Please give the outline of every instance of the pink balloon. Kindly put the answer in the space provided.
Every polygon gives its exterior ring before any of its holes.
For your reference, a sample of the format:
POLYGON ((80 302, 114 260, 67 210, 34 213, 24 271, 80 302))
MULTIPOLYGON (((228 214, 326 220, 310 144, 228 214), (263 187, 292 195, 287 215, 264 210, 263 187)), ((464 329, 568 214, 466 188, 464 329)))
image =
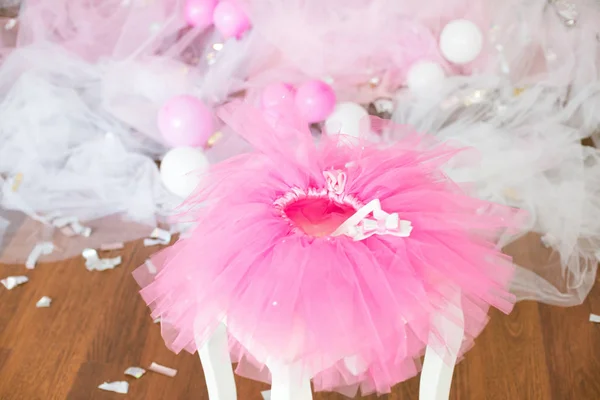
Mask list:
POLYGON ((195 97, 187 95, 183 95, 174 97, 166 102, 160 110, 158 114, 158 127, 166 143, 174 147, 186 146, 195 147, 200 147, 205 145, 214 132, 214 118, 211 109, 205 105, 202 101, 195 97))
POLYGON ((314 80, 306 82, 300 86, 297 90, 295 98, 295 104, 298 111, 309 123, 314 123, 324 121, 334 110, 336 102, 336 97, 332 88, 324 82, 319 80, 314 80))
POLYGON ((284 83, 275 83, 269 85, 265 87, 262 93, 261 102, 263 109, 278 108, 286 103, 291 103, 294 101, 295 89, 292 85, 284 83))
POLYGON ((184 8, 184 15, 186 20, 189 25, 203 29, 213 24, 213 16, 215 8, 217 4, 217 0, 186 0, 184 8))
POLYGON ((239 39, 251 27, 250 20, 244 12, 234 1, 222 0, 216 6, 213 16, 214 25, 225 38, 229 38, 234 37, 239 39))

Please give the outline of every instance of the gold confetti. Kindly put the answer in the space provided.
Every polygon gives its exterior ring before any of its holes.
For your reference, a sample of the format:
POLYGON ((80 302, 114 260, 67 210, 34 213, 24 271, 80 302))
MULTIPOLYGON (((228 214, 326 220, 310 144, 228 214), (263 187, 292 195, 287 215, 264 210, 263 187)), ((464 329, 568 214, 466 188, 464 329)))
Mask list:
POLYGON ((513 94, 516 98, 517 97, 523 93, 526 89, 524 88, 514 88, 513 90, 513 94))
POLYGON ((504 189, 504 195, 508 198, 515 201, 519 201, 522 199, 521 198, 517 190, 513 188, 509 187, 504 189))
POLYGON ((23 174, 21 173, 17 173, 14 178, 12 187, 12 191, 14 192, 18 191, 18 190, 22 183, 23 179, 23 174))
POLYGON ((218 131, 217 131, 208 139, 206 147, 209 148, 213 147, 216 143, 217 141, 221 139, 223 135, 222 132, 218 131))

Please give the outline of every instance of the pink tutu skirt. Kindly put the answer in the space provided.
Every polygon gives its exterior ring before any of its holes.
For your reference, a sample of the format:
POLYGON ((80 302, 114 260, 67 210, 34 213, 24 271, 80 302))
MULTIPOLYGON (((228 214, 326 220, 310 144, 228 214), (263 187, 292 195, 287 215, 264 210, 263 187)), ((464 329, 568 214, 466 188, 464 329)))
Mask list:
MULTIPOLYGON (((243 104, 223 111, 222 118, 257 149, 212 167, 195 194, 187 200, 187 214, 198 224, 191 234, 151 259, 159 272, 149 277, 145 265, 133 274, 142 287, 141 294, 152 310, 152 317, 161 317, 164 340, 173 351, 195 351, 226 318, 235 360, 262 373, 250 377, 266 376, 266 359, 299 365, 312 375, 315 390, 336 390, 349 394, 387 393, 398 383, 415 375, 431 334, 437 334, 430 320, 458 295, 465 316, 465 350, 485 326, 489 305, 510 313, 515 298, 507 290, 513 271, 511 260, 496 247, 495 238, 501 233, 520 224, 520 212, 471 197, 441 171, 449 159, 470 161, 469 152, 443 145, 406 127, 384 126, 374 119, 372 125, 401 131, 403 139, 388 147, 345 137, 322 137, 317 146, 304 124, 288 119, 262 118, 257 111, 243 104), (341 228, 375 202, 377 210, 346 230, 341 228)), ((435 345, 442 355, 445 350, 441 333, 435 345)))

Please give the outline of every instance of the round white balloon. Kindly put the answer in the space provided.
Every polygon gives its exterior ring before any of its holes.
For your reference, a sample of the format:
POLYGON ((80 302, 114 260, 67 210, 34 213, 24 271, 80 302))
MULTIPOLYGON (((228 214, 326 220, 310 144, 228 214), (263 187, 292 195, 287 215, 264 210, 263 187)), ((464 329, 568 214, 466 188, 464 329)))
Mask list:
POLYGON ((437 63, 429 61, 421 61, 412 65, 409 70, 407 76, 407 85, 410 90, 416 93, 423 93, 441 86, 445 78, 445 73, 442 67, 437 63))
POLYGON ((364 132, 370 129, 370 124, 367 111, 358 104, 351 102, 342 102, 337 104, 334 110, 325 122, 325 131, 328 135, 343 134, 355 137, 359 137, 364 132))
POLYGON ((167 152, 162 161, 160 167, 160 175, 162 181, 169 191, 178 196, 184 198, 188 197, 196 188, 200 180, 200 174, 208 169, 209 163, 206 157, 201 150, 189 147, 176 147, 167 152))
POLYGON ((483 45, 483 34, 476 24, 468 20, 462 19, 450 21, 443 29, 440 36, 439 46, 442 54, 448 61, 457 64, 465 64, 471 62, 477 58, 481 52, 483 45))

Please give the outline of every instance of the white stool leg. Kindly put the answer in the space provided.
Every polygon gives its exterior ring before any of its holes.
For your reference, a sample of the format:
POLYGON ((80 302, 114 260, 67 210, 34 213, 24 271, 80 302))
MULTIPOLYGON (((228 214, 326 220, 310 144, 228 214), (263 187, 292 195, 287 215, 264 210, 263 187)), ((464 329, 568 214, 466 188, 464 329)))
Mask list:
MULTIPOLYGON (((439 334, 441 334, 446 344, 449 355, 447 359, 443 359, 434 349, 428 346, 426 351, 420 383, 420 389, 419 400, 448 400, 455 363, 462 344, 464 333, 464 317, 460 303, 460 295, 457 295, 455 302, 446 309, 446 314, 435 317, 433 323, 439 334), (448 319, 446 316, 452 316, 448 319)), ((431 341, 440 340, 432 335, 431 341)))
POLYGON ((227 329, 225 325, 221 324, 214 333, 212 337, 203 346, 199 347, 198 351, 202 364, 210 400, 236 400, 237 398, 234 376, 228 345, 227 329))
POLYGON ((310 381, 310 377, 305 375, 305 371, 302 371, 301 368, 294 366, 271 366, 269 367, 272 377, 271 400, 312 400, 312 394, 310 381))

